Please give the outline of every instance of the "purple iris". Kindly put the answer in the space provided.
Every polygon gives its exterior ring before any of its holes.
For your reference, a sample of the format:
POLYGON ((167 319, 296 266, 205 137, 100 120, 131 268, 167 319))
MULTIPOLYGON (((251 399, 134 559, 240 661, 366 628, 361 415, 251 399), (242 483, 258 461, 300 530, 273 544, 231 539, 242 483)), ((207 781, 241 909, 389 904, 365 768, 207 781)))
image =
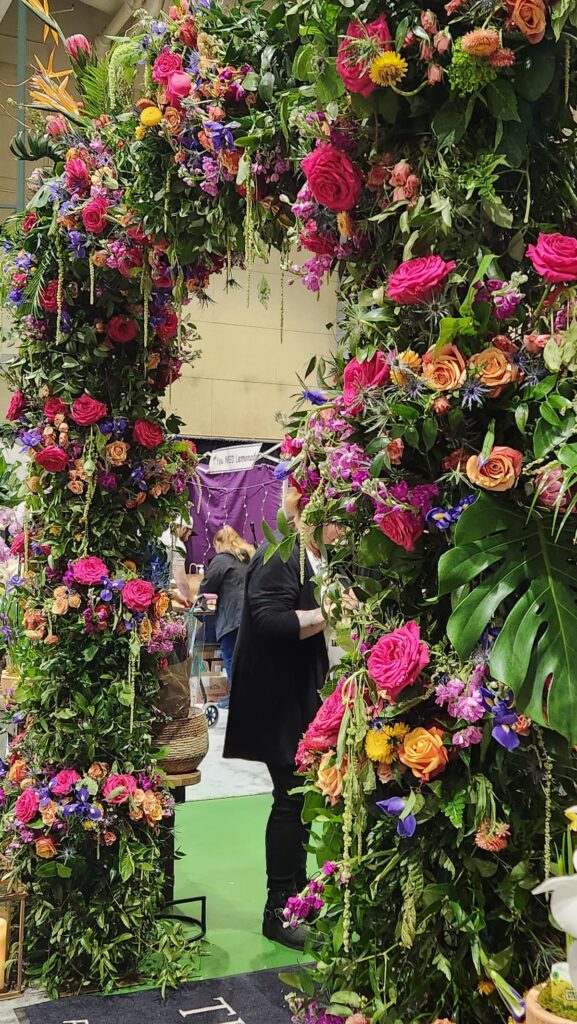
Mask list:
POLYGON ((21 305, 24 300, 24 292, 22 288, 17 287, 12 289, 9 293, 8 297, 11 302, 15 305, 21 305))
POLYGON ((405 810, 406 800, 401 797, 392 797, 382 801, 377 801, 376 806, 388 815, 398 818, 397 827, 396 831, 399 836, 405 838, 409 838, 413 836, 416 830, 417 822, 415 815, 411 813, 402 816, 405 810))
POLYGON ((0 758, 0 779, 5 778, 8 773, 9 767, 7 763, 0 758))
POLYGON ((113 600, 113 591, 109 587, 105 587, 100 591, 99 595, 99 599, 103 601, 108 603, 113 600))
POLYGON ((432 507, 426 515, 425 518, 427 525, 436 527, 439 530, 444 532, 452 526, 455 520, 453 514, 453 510, 440 507, 432 507))
POLYGON ((64 816, 67 818, 73 815, 94 821, 99 820, 102 816, 102 810, 92 804, 90 794, 85 787, 81 787, 76 794, 77 800, 70 804, 64 805, 64 816))
POLYGON ((83 260, 86 256, 86 240, 80 232, 76 230, 71 230, 68 234, 69 239, 68 244, 69 250, 78 258, 83 260))
POLYGON ((290 463, 281 461, 275 465, 274 470, 274 476, 275 480, 280 481, 287 479, 290 474, 290 463))
POLYGON ((203 127, 205 131, 209 133, 211 141, 215 151, 218 152, 227 149, 234 149, 235 147, 233 134, 231 129, 239 126, 236 122, 230 122, 229 126, 217 121, 208 120, 203 122, 203 127))
POLYGON ((307 401, 316 406, 321 406, 326 404, 327 398, 320 390, 312 389, 303 391, 302 398, 307 401))
POLYGON ((113 431, 113 423, 110 421, 104 421, 99 423, 99 428, 100 432, 104 435, 110 435, 113 431))
POLYGON ((114 592, 118 592, 122 590, 125 585, 125 581, 121 579, 112 579, 109 584, 110 589, 114 592))
POLYGON ((128 426, 128 420, 124 417, 119 417, 114 420, 113 429, 114 434, 117 439, 124 434, 128 426))
POLYGON ((41 443, 43 434, 41 428, 33 428, 35 429, 24 432, 20 437, 20 443, 21 441, 23 451, 27 452, 37 447, 41 443))
POLYGON ((14 262, 15 267, 19 270, 23 271, 27 271, 31 269, 34 263, 34 257, 27 253, 23 252, 17 255, 14 262))
POLYGON ((517 721, 518 717, 513 704, 513 695, 510 690, 506 698, 497 699, 491 691, 481 686, 480 691, 484 707, 493 715, 495 724, 492 730, 492 737, 507 750, 515 750, 521 742, 512 727, 517 721))

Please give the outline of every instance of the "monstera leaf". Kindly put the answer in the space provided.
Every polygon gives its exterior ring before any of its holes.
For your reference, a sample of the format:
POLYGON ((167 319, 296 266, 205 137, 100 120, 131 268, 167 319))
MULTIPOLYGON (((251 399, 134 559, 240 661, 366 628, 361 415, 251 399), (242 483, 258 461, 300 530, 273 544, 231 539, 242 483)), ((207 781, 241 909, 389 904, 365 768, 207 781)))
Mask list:
POLYGON ((553 535, 551 522, 527 511, 482 495, 463 515, 456 529, 455 546, 439 560, 440 595, 452 594, 454 608, 447 625, 448 637, 461 658, 469 655, 495 616, 499 615, 502 625, 491 655, 490 666, 493 677, 509 685, 516 695, 517 707, 538 723, 547 724, 575 744, 577 740, 577 550, 573 544, 573 529, 553 535))

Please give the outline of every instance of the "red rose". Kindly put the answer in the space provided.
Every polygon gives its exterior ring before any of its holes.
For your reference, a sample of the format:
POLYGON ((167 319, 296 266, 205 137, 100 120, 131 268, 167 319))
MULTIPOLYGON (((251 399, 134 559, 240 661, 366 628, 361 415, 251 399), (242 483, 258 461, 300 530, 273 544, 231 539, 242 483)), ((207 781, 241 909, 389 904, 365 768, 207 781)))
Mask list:
POLYGON ((94 234, 98 234, 102 232, 106 225, 106 217, 108 212, 109 206, 106 200, 102 197, 94 197, 88 201, 82 210, 82 220, 86 230, 94 234))
POLYGON ((72 419, 78 424, 82 426, 87 426, 95 424, 106 415, 108 411, 106 404, 95 399, 85 393, 73 403, 71 410, 72 419))
POLYGON ((68 468, 69 461, 68 454, 56 445, 50 445, 35 454, 35 462, 48 472, 53 473, 61 472, 68 468))
POLYGON ((139 249, 132 247, 127 249, 117 257, 116 263, 119 273, 123 276, 128 278, 135 276, 134 272, 141 269, 144 262, 142 253, 139 249))
POLYGON ((23 221, 22 226, 23 233, 27 233, 33 229, 36 225, 38 221, 38 218, 35 212, 31 212, 26 215, 23 221))
POLYGON ((17 799, 14 808, 15 817, 23 824, 27 824, 35 817, 38 810, 39 802, 39 795, 31 789, 25 789, 17 799))
POLYGON ((178 316, 173 312, 169 312, 165 314, 164 322, 157 327, 157 333, 162 340, 169 340, 176 335, 178 327, 178 316))
POLYGON ((122 597, 124 605, 132 611, 139 612, 145 612, 150 606, 154 596, 154 587, 150 582, 139 579, 128 581, 122 591, 122 597))
POLYGON ((551 234, 540 233, 536 245, 528 245, 527 254, 538 274, 546 280, 552 283, 568 283, 577 280, 577 239, 557 233, 551 234))
POLYGON ((164 84, 172 73, 182 70, 183 64, 180 56, 165 49, 163 52, 159 54, 154 63, 152 76, 154 81, 159 84, 164 84))
POLYGON ((164 437, 164 433, 159 425, 147 420, 137 420, 134 425, 133 430, 133 438, 135 442, 146 448, 152 449, 158 447, 162 442, 164 437))
POLYGON ((187 46, 192 47, 196 47, 197 33, 193 20, 187 20, 180 26, 178 34, 180 42, 187 46))
POLYGON ((409 552, 413 552, 416 543, 424 533, 425 521, 423 517, 417 513, 395 508, 385 508, 375 513, 374 519, 380 530, 396 544, 409 552))
POLYGON ((401 263, 389 277, 386 293, 388 297, 401 304, 417 304, 429 300, 434 293, 442 289, 446 278, 454 269, 456 265, 454 261, 447 262, 437 255, 414 258, 401 263))
POLYGON ((327 142, 319 147, 302 160, 301 165, 312 193, 318 203, 336 212, 347 211, 354 207, 358 200, 362 184, 360 171, 351 161, 347 155, 327 142))
POLYGON ((63 415, 67 413, 67 405, 63 401, 63 400, 57 397, 51 397, 45 402, 44 409, 44 414, 46 418, 53 421, 57 415, 63 415))
POLYGON ((50 282, 41 290, 39 299, 41 307, 47 312, 54 313, 58 311, 58 280, 54 280, 50 282))
POLYGON ((338 238, 334 235, 328 235, 320 233, 317 231, 311 231, 308 228, 300 234, 300 240, 303 247, 309 251, 319 255, 333 256, 338 243, 338 238))
POLYGON ((99 558, 95 556, 89 556, 84 558, 79 559, 71 565, 71 571, 77 583, 88 586, 96 585, 102 582, 102 579, 109 576, 109 570, 105 563, 99 558))
POLYGON ((381 42, 383 50, 390 49, 391 34, 385 17, 382 15, 375 21, 364 26, 360 21, 351 22, 347 29, 346 36, 340 42, 337 53, 336 68, 347 90, 353 93, 358 93, 365 97, 369 96, 375 88, 370 78, 367 62, 359 58, 358 53, 350 41, 375 37, 381 42))
POLYGON ((165 86, 167 99, 170 105, 179 110, 181 109, 181 100, 189 96, 192 86, 192 80, 190 76, 183 71, 176 71, 168 76, 165 86))
POLYGON ((108 322, 107 329, 107 336, 113 342, 121 344, 129 343, 135 339, 138 332, 138 328, 136 322, 130 318, 124 315, 116 315, 108 322))
POLYGON ((26 400, 23 394, 20 390, 16 390, 11 397, 8 409, 6 414, 6 418, 11 421, 18 420, 24 412, 26 407, 26 400))

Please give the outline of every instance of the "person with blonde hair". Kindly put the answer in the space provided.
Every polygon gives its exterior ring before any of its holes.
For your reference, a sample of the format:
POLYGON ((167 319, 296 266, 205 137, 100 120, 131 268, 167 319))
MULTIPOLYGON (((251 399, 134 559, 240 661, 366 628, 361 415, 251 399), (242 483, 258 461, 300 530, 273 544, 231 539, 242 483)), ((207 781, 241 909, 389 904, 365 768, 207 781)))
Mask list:
MULTIPOLYGON (((254 552, 254 547, 245 541, 231 526, 225 525, 213 536, 213 546, 216 553, 210 564, 199 588, 199 594, 217 594, 217 601, 215 621, 216 637, 220 647, 227 676, 230 685, 232 677, 232 661, 241 619, 247 569, 254 552)), ((225 709, 229 707, 229 696, 218 702, 219 707, 225 709)))

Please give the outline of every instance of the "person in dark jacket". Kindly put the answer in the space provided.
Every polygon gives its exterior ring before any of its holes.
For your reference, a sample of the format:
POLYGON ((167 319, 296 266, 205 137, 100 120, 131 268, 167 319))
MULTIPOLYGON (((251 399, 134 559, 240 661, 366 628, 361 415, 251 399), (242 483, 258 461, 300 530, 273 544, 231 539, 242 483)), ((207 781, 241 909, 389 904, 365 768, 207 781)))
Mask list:
MULTIPOLYGON (((267 765, 273 784, 273 803, 266 830, 266 860, 268 895, 263 922, 263 934, 269 938, 302 949, 305 936, 303 928, 284 929, 282 911, 288 898, 306 884, 306 849, 309 829, 302 823, 303 795, 290 793, 303 782, 295 774, 295 755, 299 741, 321 705, 319 694, 329 666, 324 630, 327 623, 315 596, 314 573, 318 567, 320 553, 312 537, 308 540, 303 582, 300 567, 300 540, 296 543, 290 558, 285 563, 277 552, 265 563, 266 544, 260 547, 248 568, 244 606, 234 659, 229 713, 223 757, 260 761, 267 765)), ((323 527, 323 540, 326 545, 334 542, 340 531, 337 526, 323 527)), ((295 526, 299 526, 298 493, 289 492, 295 526)))
MULTIPOLYGON (((243 606, 246 576, 249 563, 254 553, 254 548, 249 544, 230 526, 225 526, 214 535, 213 544, 216 554, 211 562, 199 588, 199 595, 206 593, 216 594, 218 598, 215 617, 216 637, 220 647, 227 676, 230 685, 232 677, 232 662, 243 606)), ((230 698, 226 697, 217 704, 222 708, 228 708, 230 698)))

